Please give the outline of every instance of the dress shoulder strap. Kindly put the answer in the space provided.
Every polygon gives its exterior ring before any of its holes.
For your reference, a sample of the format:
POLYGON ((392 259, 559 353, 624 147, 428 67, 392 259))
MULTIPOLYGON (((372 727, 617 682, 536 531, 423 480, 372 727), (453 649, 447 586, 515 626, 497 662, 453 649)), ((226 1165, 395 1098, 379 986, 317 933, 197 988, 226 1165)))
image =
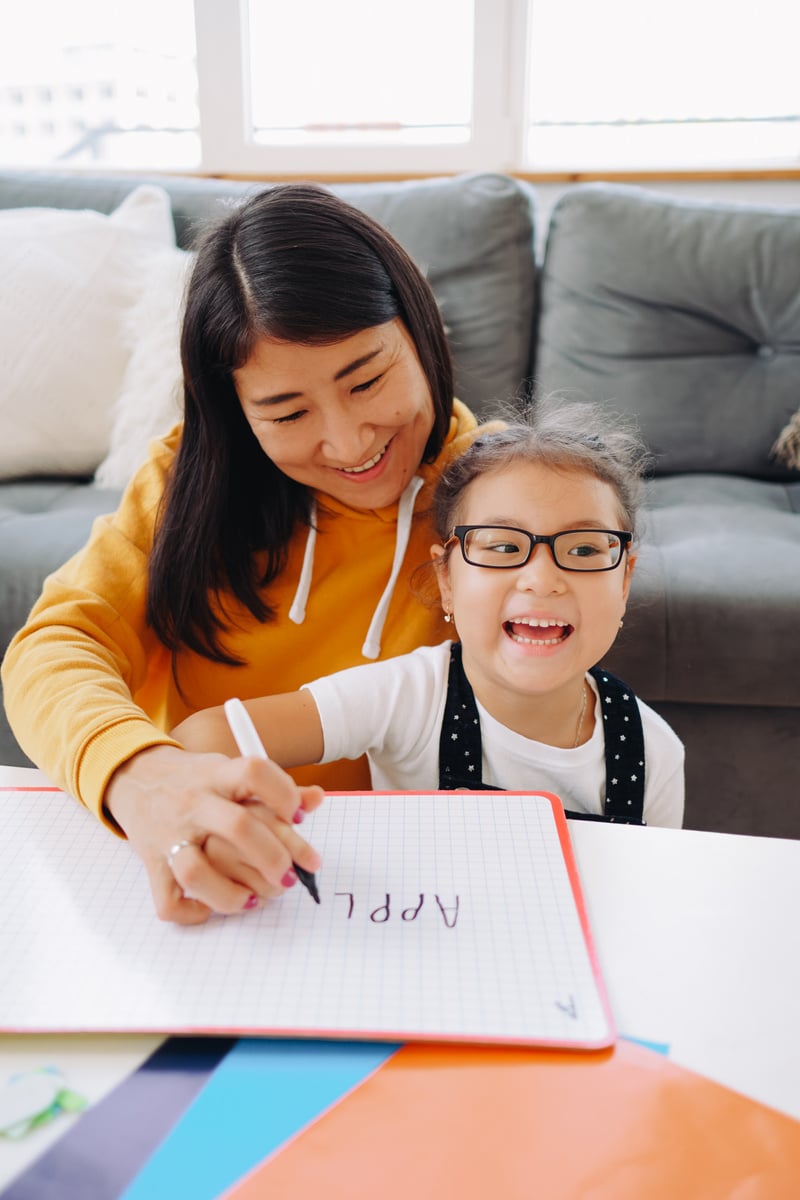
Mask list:
POLYGON ((472 790, 498 790, 482 783, 482 746, 479 716, 472 688, 463 669, 461 643, 455 641, 451 646, 447 691, 439 744, 439 790, 454 790, 467 787, 472 790))
POLYGON ((644 735, 639 707, 633 691, 623 682, 602 667, 594 667, 589 672, 597 685, 603 722, 606 771, 606 792, 603 816, 609 821, 643 824, 645 777, 644 735))
MULTIPOLYGON (((645 771, 644 740, 640 711, 634 694, 628 686, 607 671, 597 667, 589 671, 597 685, 603 722, 606 776, 606 795, 603 815, 567 811, 566 815, 571 818, 643 825, 645 771)), ((454 642, 451 647, 447 691, 439 744, 439 789, 502 790, 482 782, 482 746, 479 716, 473 691, 463 669, 461 643, 454 642)))

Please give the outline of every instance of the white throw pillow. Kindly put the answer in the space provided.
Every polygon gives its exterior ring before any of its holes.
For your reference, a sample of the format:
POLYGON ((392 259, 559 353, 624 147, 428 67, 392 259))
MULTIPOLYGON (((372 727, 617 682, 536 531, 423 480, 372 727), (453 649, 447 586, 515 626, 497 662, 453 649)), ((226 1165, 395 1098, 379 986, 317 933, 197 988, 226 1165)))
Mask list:
POLYGON ((182 416, 182 379, 179 342, 185 288, 194 256, 177 248, 159 248, 141 257, 138 267, 141 273, 140 294, 124 320, 123 337, 130 357, 114 407, 109 452, 96 471, 93 482, 100 487, 123 488, 146 456, 149 442, 167 432, 182 416))
POLYGON ((115 403, 130 360, 130 346, 125 333, 125 319, 141 293, 141 270, 136 268, 142 256, 175 244, 169 197, 163 188, 147 185, 134 189, 110 216, 91 211, 32 208, 0 211, 0 409, 0 477, 92 474, 109 449, 115 403))

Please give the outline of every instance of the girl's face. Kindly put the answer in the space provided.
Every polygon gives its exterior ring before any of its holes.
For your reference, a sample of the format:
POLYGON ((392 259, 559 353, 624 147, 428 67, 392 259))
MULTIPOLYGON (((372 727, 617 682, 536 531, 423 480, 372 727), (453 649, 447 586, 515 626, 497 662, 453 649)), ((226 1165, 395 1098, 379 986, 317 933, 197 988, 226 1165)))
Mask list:
POLYGON ((245 417, 265 453, 286 476, 357 509, 383 508, 396 502, 420 464, 434 421, 433 398, 411 337, 400 320, 393 320, 327 345, 309 346, 263 338, 246 364, 232 374, 245 417))
MULTIPOLYGON (((567 571, 556 566, 549 545, 537 543, 527 563, 514 569, 489 569, 465 563, 457 543, 444 562, 442 546, 432 547, 443 606, 452 613, 463 647, 464 667, 480 702, 499 720, 520 732, 520 699, 547 699, 572 704, 586 670, 602 659, 614 641, 625 609, 635 557, 626 552, 616 569, 604 572, 567 571)), ((519 463, 480 476, 467 488, 459 507, 457 524, 511 525, 534 533, 547 535, 578 528, 624 529, 615 492, 610 485, 578 470, 557 471, 543 465, 519 463)))

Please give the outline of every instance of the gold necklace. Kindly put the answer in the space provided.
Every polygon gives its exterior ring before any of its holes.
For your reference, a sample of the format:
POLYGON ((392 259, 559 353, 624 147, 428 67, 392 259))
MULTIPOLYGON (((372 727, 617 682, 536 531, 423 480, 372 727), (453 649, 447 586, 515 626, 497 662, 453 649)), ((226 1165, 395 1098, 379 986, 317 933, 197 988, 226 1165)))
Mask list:
POLYGON ((587 702, 587 690, 585 680, 584 680, 582 688, 582 700, 573 748, 577 748, 580 738, 581 731, 585 715, 587 702))

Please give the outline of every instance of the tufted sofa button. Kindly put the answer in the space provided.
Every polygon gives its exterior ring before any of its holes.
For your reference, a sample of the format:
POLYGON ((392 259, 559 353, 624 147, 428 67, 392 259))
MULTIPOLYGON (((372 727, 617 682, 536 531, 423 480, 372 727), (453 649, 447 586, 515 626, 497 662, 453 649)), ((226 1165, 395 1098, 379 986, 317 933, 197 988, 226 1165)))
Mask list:
POLYGON ((774 347, 770 345, 762 345, 758 347, 757 356, 763 359, 768 359, 774 357, 776 352, 774 347))

